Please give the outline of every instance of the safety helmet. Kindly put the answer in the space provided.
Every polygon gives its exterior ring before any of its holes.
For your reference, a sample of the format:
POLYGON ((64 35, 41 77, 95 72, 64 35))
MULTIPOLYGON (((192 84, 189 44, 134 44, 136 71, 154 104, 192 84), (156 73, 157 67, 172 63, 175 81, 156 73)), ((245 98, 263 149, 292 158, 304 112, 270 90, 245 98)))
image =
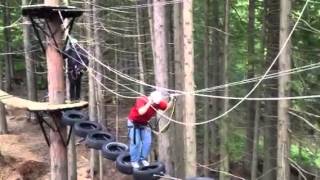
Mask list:
POLYGON ((159 104, 162 99, 164 98, 161 92, 157 91, 153 91, 150 95, 151 100, 156 104, 159 104))

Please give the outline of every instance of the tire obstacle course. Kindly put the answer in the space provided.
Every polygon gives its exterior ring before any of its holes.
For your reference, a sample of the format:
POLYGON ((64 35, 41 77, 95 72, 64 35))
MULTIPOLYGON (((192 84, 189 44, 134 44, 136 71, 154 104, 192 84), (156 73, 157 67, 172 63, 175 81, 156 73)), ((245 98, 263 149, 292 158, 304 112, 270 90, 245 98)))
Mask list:
POLYGON ((131 165, 130 158, 127 145, 119 142, 115 142, 115 136, 108 132, 102 130, 106 128, 103 128, 99 123, 95 122, 89 120, 88 116, 84 113, 80 111, 73 110, 63 111, 62 123, 67 125, 74 129, 76 135, 80 137, 85 139, 85 143, 86 147, 97 150, 100 150, 104 158, 116 162, 116 167, 120 173, 129 175, 133 175, 135 180, 155 180, 160 178, 165 172, 165 168, 163 163, 159 162, 154 162, 147 166, 143 166, 137 169, 133 169, 131 165))
MULTIPOLYGON (((45 4, 22 6, 22 15, 30 19, 33 29, 41 47, 47 59, 48 73, 48 82, 49 102, 36 102, 27 100, 13 96, 5 92, 0 90, 0 101, 4 104, 18 108, 25 109, 32 112, 35 112, 45 139, 50 148, 51 172, 51 179, 67 180, 67 156, 66 151, 70 138, 71 133, 74 129, 76 135, 83 138, 87 147, 102 151, 103 157, 115 162, 116 167, 120 172, 129 175, 133 175, 134 180, 150 180, 159 179, 166 172, 164 164, 160 162, 153 162, 148 166, 144 166, 133 170, 131 163, 127 145, 122 143, 116 142, 114 136, 107 132, 102 131, 102 126, 98 123, 89 120, 88 115, 82 113, 79 109, 87 107, 88 103, 84 101, 73 103, 66 103, 64 99, 64 85, 63 60, 61 54, 63 48, 62 44, 68 42, 68 35, 65 40, 61 35, 66 31, 71 32, 73 24, 76 18, 81 16, 84 11, 72 6, 60 6, 55 2, 46 0, 45 4), (66 27, 62 29, 60 18, 65 19, 71 19, 66 27), (45 130, 44 124, 50 128, 50 133, 48 136, 45 130), (67 139, 65 139, 66 133, 66 126, 70 126, 70 128, 67 139), (43 33, 47 39, 46 41, 41 40, 40 31, 43 33), (48 114, 49 121, 42 117, 44 114, 48 114), (42 43, 47 41, 47 47, 42 43)), ((194 180, 194 178, 189 179, 194 180)))

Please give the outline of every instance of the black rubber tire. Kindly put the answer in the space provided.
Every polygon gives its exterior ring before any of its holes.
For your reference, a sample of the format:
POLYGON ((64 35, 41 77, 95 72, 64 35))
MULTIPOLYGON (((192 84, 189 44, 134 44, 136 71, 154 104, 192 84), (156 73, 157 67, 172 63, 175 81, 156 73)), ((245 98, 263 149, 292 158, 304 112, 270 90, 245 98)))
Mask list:
POLYGON ((74 129, 75 135, 79 136, 80 137, 86 138, 87 135, 93 132, 101 131, 102 127, 99 123, 91 121, 84 121, 82 122, 78 122, 74 124, 74 129))
POLYGON ((128 146, 125 144, 117 142, 109 142, 111 143, 104 144, 101 149, 103 157, 110 160, 115 161, 120 154, 128 151, 128 146))
POLYGON ((97 132, 93 132, 87 135, 86 140, 86 145, 88 148, 92 148, 97 150, 101 150, 103 145, 108 143, 113 142, 115 141, 115 137, 110 133, 102 131, 95 131, 97 132))
POLYGON ((89 120, 89 118, 87 114, 81 111, 73 110, 67 110, 69 111, 64 111, 62 114, 62 124, 66 125, 67 126, 73 126, 76 122, 80 122, 89 120))
POLYGON ((164 175, 165 173, 165 167, 163 163, 159 162, 155 162, 153 163, 152 163, 148 166, 144 166, 133 170, 133 174, 134 180, 156 180, 161 178, 153 175, 164 175))
POLYGON ((190 178, 186 178, 186 180, 215 180, 213 178, 207 177, 188 177, 190 178))
POLYGON ((125 152, 123 153, 122 153, 117 157, 116 162, 116 167, 118 170, 120 172, 124 174, 131 175, 133 173, 133 169, 131 163, 130 155, 129 152, 125 152))

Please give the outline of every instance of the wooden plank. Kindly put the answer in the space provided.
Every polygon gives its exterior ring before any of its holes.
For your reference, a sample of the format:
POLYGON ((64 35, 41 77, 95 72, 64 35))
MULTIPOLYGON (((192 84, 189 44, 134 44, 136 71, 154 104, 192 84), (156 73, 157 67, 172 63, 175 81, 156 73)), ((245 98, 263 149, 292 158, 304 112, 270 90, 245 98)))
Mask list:
POLYGON ((51 104, 48 102, 37 102, 24 99, 11 95, 5 92, 0 90, 0 100, 3 104, 14 107, 31 111, 51 111, 62 110, 78 108, 86 107, 89 104, 85 101, 82 101, 74 103, 56 104, 51 104))

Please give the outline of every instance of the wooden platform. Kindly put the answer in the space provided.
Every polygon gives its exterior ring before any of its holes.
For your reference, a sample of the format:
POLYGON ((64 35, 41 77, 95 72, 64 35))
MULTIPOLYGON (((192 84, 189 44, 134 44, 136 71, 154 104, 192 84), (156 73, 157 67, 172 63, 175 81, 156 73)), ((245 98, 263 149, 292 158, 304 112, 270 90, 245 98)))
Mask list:
POLYGON ((55 16, 53 15, 58 15, 58 12, 61 12, 61 15, 65 18, 73 18, 81 16, 84 11, 73 6, 52 6, 44 4, 38 4, 36 5, 30 5, 22 6, 22 15, 24 16, 28 16, 40 18, 49 18, 55 16))
POLYGON ((82 101, 74 103, 58 104, 50 104, 47 102, 36 102, 16 97, 5 92, 0 90, 0 100, 3 104, 14 107, 31 111, 51 111, 64 110, 78 108, 82 108, 88 106, 88 104, 86 101, 82 101))

